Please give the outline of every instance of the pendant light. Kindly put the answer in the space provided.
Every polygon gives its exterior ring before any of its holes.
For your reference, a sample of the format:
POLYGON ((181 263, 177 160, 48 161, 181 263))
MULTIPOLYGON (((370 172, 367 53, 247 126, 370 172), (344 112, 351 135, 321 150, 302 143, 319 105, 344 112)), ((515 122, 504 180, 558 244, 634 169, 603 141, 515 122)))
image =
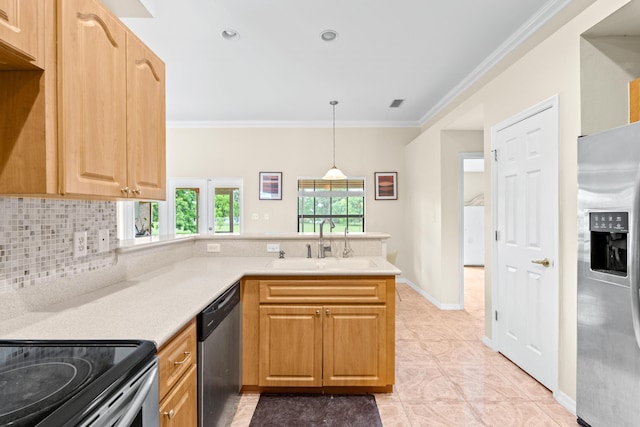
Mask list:
POLYGON ((339 102, 334 100, 335 101, 330 101, 330 105, 332 105, 333 109, 333 165, 322 178, 324 180, 343 180, 347 178, 342 171, 337 168, 335 164, 335 107, 339 102))

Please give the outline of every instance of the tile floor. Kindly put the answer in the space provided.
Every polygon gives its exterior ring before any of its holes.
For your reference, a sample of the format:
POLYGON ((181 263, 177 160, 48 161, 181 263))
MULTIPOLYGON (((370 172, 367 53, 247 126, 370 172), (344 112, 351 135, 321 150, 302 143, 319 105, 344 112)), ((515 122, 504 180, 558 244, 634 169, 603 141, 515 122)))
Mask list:
MULTIPOLYGON (((503 356, 487 348, 481 341, 484 331, 484 272, 482 268, 465 268, 465 311, 440 311, 406 284, 398 284, 396 323, 396 383, 393 394, 376 394, 376 400, 384 427, 460 426, 515 426, 577 426, 576 418, 554 400, 550 392, 503 356)), ((256 393, 242 396, 232 427, 247 427, 259 398, 256 393)))

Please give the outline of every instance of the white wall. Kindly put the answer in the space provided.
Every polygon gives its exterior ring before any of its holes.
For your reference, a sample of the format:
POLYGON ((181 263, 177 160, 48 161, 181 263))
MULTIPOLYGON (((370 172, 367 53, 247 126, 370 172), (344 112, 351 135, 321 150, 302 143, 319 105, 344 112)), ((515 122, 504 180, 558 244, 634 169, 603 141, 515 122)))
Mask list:
POLYGON ((628 123, 629 117, 629 94, 628 83, 640 76, 640 36, 613 37, 589 37, 581 40, 581 88, 582 134, 588 135, 628 123))
MULTIPOLYGON (((174 128, 167 131, 167 177, 241 177, 243 181, 243 191, 244 233, 263 232, 297 232, 297 177, 321 177, 332 165, 332 128, 174 128), (258 199, 259 171, 283 172, 282 201, 258 199), (258 214, 258 220, 251 219, 253 214, 258 214)), ((348 177, 363 176, 366 180, 365 230, 388 233, 392 236, 388 243, 388 250, 399 249, 398 266, 402 269, 406 252, 401 248, 404 234, 402 217, 407 196, 405 168, 403 154, 404 147, 419 134, 419 128, 336 128, 336 164, 348 177), (374 200, 373 172, 398 172, 398 200, 374 200)))
MULTIPOLYGON (((406 215, 407 228, 416 232, 407 234, 407 243, 416 261, 410 271, 412 281, 437 297, 453 296, 455 292, 439 289, 436 283, 449 274, 450 265, 442 260, 439 254, 441 243, 437 230, 445 217, 457 215, 457 210, 450 210, 446 202, 448 198, 432 180, 437 179, 442 167, 440 151, 444 144, 443 131, 447 129, 447 124, 475 109, 483 111, 484 150, 486 159, 490 158, 490 138, 492 126, 556 94, 559 96, 560 226, 560 277, 559 390, 575 400, 576 372, 576 243, 577 176, 576 139, 581 134, 580 117, 580 34, 625 4, 628 0, 599 0, 527 53, 485 85, 461 101, 443 117, 428 126, 405 150, 406 172, 414 185, 409 186, 409 204, 406 215)), ((491 338, 491 286, 486 286, 486 305, 485 334, 491 338)), ((486 161, 485 200, 491 200, 490 162, 486 161)), ((490 236, 491 207, 489 203, 485 207, 485 235, 490 236)), ((491 265, 491 241, 487 240, 485 248, 487 267, 491 265)), ((486 268, 486 283, 491 284, 491 269, 486 268)), ((450 282, 451 288, 458 285, 450 282)))
POLYGON ((483 133, 479 131, 465 131, 447 130, 442 132, 440 139, 442 144, 441 153, 442 222, 441 226, 443 259, 442 264, 442 280, 439 284, 440 290, 440 301, 444 304, 458 305, 460 300, 460 287, 458 286, 461 281, 460 272, 460 244, 461 240, 460 231, 460 224, 463 219, 460 214, 460 204, 461 196, 460 191, 462 187, 460 169, 460 153, 483 152, 483 133))
MULTIPOLYGON (((485 176, 484 172, 464 172, 464 186, 463 199, 466 203, 470 201, 477 196, 484 193, 485 188, 485 176)), ((481 140, 483 135, 480 135, 481 140)))

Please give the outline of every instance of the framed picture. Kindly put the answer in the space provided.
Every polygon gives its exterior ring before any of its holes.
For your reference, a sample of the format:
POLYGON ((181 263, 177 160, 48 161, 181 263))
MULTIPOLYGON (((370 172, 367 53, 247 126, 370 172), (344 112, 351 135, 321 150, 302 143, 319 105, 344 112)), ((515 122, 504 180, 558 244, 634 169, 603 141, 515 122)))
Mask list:
POLYGON ((375 200, 397 200, 397 172, 374 172, 375 190, 375 200))
POLYGON ((259 172, 259 200, 282 200, 282 172, 259 172))

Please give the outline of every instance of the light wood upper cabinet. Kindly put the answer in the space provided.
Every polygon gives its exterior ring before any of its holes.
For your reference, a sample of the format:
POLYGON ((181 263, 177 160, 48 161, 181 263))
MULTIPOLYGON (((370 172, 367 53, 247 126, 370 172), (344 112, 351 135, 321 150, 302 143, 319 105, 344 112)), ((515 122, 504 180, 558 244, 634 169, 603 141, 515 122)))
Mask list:
POLYGON ((133 35, 129 35, 127 39, 127 145, 128 185, 133 196, 158 200, 166 198, 166 153, 165 73, 165 65, 157 56, 133 35))
POLYGON ((127 128, 126 93, 126 28, 97 1, 87 0, 59 0, 59 103, 59 138, 62 179, 61 187, 63 194, 92 194, 103 196, 120 197, 126 185, 126 132, 127 128))
POLYGON ((634 80, 629 83, 629 122, 632 123, 640 120, 640 78, 634 80))
POLYGON ((68 196, 78 198, 111 200, 129 198, 164 200, 166 196, 165 121, 165 64, 97 0, 0 0, 0 63, 6 44, 2 15, 16 10, 20 12, 32 6, 40 5, 38 18, 43 24, 36 27, 45 35, 43 45, 43 70, 13 70, 0 72, 0 140, 5 148, 0 153, 0 195, 68 196))
POLYGON ((0 69, 42 68, 43 38, 44 0, 0 0, 0 69))
POLYGON ((165 68, 164 63, 128 30, 124 25, 96 0, 60 0, 61 11, 60 34, 60 120, 59 136, 63 152, 61 169, 63 173, 62 194, 90 194, 107 197, 128 197, 165 200, 165 68))

